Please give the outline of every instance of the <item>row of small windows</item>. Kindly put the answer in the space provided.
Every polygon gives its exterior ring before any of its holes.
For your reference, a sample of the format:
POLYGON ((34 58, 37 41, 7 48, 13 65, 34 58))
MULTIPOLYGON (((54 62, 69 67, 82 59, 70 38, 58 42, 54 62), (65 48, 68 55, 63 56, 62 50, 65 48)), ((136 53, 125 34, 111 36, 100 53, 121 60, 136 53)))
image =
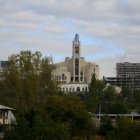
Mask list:
POLYGON ((127 74, 123 73, 125 74, 119 74, 121 78, 122 77, 139 77, 140 75, 140 74, 135 74, 131 73, 127 74))
POLYGON ((64 75, 66 74, 61 74, 63 75, 52 76, 54 80, 60 81, 63 80, 61 81, 67 80, 67 76, 64 75))
POLYGON ((140 67, 120 67, 116 69, 122 70, 121 69, 123 70, 126 69, 140 69, 140 67))
POLYGON ((139 72, 140 71, 140 67, 139 69, 124 69, 126 70, 122 69, 119 69, 119 72, 125 72, 123 71, 128 72, 126 71, 131 72, 139 72))
POLYGON ((83 88, 77 87, 78 88, 70 87, 64 87, 60 89, 62 90, 60 91, 67 92, 87 92, 88 91, 88 87, 81 87, 83 88))

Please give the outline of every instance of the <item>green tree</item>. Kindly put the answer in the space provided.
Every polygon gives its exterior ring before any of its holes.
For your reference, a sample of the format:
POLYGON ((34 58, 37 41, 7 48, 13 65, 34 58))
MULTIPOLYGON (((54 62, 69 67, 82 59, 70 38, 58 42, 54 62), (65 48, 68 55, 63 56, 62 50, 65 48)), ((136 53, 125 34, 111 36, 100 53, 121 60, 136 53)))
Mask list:
POLYGON ((0 99, 2 101, 7 105, 16 109, 15 113, 16 119, 16 124, 14 121, 12 126, 12 130, 7 132, 4 139, 7 140, 20 140, 24 139, 35 140, 62 140, 66 139, 68 140, 77 137, 81 139, 83 138, 89 140, 90 136, 94 136, 94 124, 89 113, 88 112, 85 104, 77 95, 71 94, 64 95, 62 94, 60 95, 58 91, 58 84, 51 79, 51 73, 54 67, 53 68, 52 58, 48 57, 43 58, 40 52, 33 53, 30 51, 22 51, 18 54, 14 54, 9 57, 9 65, 5 73, 5 78, 0 83, 0 97, 4 97, 0 99))
POLYGON ((89 113, 88 113, 85 105, 84 102, 82 102, 80 98, 73 94, 66 94, 68 95, 58 96, 51 96, 47 97, 46 101, 46 105, 45 110, 46 111, 48 112, 51 118, 57 122, 61 122, 68 126, 69 126, 72 138, 77 136, 82 138, 87 137, 91 137, 89 136, 94 135, 94 125, 91 119, 91 117, 89 113))
POLYGON ((25 112, 23 112, 19 111, 17 117, 16 115, 17 121, 16 119, 16 124, 13 124, 13 128, 12 130, 7 132, 4 138, 4 140, 41 140, 63 140, 65 139, 70 140, 70 132, 68 126, 63 124, 64 123, 53 121, 47 113, 43 113, 42 111, 38 110, 31 109, 33 110, 29 110, 25 112))
POLYGON ((135 91, 136 90, 132 89, 133 88, 129 86, 125 86, 122 88, 122 92, 121 92, 123 100, 127 105, 127 107, 128 107, 130 111, 136 109, 137 103, 136 105, 135 97, 135 93, 134 95, 135 91))
POLYGON ((140 132, 139 134, 140 129, 140 125, 133 122, 132 121, 132 120, 127 118, 121 117, 123 118, 118 118, 116 122, 116 127, 112 132, 112 134, 108 135, 108 138, 106 139, 113 140, 139 140, 140 136, 140 132))
POLYGON ((101 118, 101 123, 100 127, 98 131, 98 134, 102 136, 106 136, 110 134, 113 129, 112 121, 111 120, 108 116, 105 116, 101 118))
POLYGON ((43 101, 44 97, 45 96, 49 94, 56 93, 57 87, 56 89, 57 85, 54 81, 51 80, 51 73, 53 69, 52 59, 51 57, 47 57, 43 58, 42 57, 41 53, 37 51, 33 53, 30 51, 22 51, 18 54, 14 54, 9 57, 9 67, 8 67, 6 72, 5 73, 5 78, 2 82, 2 85, 1 90, 2 94, 0 96, 4 97, 0 99, 4 100, 5 98, 5 103, 9 104, 11 106, 16 107, 20 106, 20 107, 24 106, 24 108, 28 108, 32 106, 34 106, 43 101))
POLYGON ((115 90, 114 86, 110 85, 108 86, 104 89, 103 97, 102 95, 102 100, 104 100, 106 102, 115 101, 116 100, 116 96, 117 94, 115 90))
POLYGON ((105 87, 104 90, 104 91, 101 98, 102 108, 101 109, 102 113, 111 113, 110 110, 110 106, 111 108, 112 104, 115 104, 113 103, 117 101, 117 96, 114 86, 109 85, 105 87))
POLYGON ((86 100, 85 98, 86 102, 86 103, 88 107, 89 111, 94 112, 95 112, 96 108, 98 111, 97 107, 98 109, 101 104, 101 100, 105 86, 104 82, 100 80, 96 79, 96 75, 94 73, 92 76, 91 82, 89 86, 89 93, 87 95, 86 100))
POLYGON ((134 102, 133 101, 135 108, 135 110, 140 113, 140 89, 135 89, 133 94, 134 102))
POLYGON ((87 139, 88 139, 93 136, 94 136, 95 131, 93 122, 89 113, 87 112, 85 104, 75 95, 69 94, 67 95, 59 95, 47 96, 44 103, 36 108, 33 108, 29 110, 24 111, 22 110, 17 110, 18 112, 16 116, 17 120, 13 127, 14 129, 11 131, 6 133, 5 140, 20 140, 24 139, 31 140, 64 140, 68 140, 72 139, 76 137, 82 139, 82 138, 87 139))
POLYGON ((132 99, 133 91, 131 87, 129 86, 123 86, 122 89, 121 93, 123 98, 129 101, 133 100, 132 99))

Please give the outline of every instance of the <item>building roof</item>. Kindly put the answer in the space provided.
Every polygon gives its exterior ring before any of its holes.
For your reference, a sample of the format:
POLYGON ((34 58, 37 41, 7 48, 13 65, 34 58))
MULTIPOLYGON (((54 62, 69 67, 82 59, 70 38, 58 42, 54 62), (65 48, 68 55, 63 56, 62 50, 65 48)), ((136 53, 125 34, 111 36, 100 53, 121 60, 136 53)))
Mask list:
POLYGON ((0 110, 14 110, 16 109, 12 108, 6 106, 0 105, 0 110))
POLYGON ((8 67, 9 63, 9 61, 0 61, 0 67, 4 68, 7 67, 8 67))

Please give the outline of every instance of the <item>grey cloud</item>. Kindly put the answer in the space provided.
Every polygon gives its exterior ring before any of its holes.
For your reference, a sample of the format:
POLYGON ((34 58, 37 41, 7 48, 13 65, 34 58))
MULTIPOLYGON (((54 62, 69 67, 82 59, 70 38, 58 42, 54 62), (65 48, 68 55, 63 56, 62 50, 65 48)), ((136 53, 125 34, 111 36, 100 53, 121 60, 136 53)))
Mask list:
MULTIPOLYGON (((2 42, 14 42, 20 45, 21 49, 28 48, 41 50, 46 53, 55 54, 66 55, 71 56, 71 44, 67 42, 66 37, 67 33, 73 33, 78 32, 83 34, 92 38, 98 38, 104 42, 102 43, 112 44, 117 47, 123 50, 134 58, 134 60, 138 60, 139 57, 135 57, 140 54, 140 44, 139 40, 140 34, 140 0, 75 0, 71 0, 69 1, 63 0, 12 0, 0 0, 0 44, 1 42, 0 51, 0 56, 5 59, 4 54, 14 53, 12 49, 7 50, 8 44, 2 42), (65 26, 61 23, 66 21, 74 27, 69 27, 65 26), (38 33, 37 30, 41 31, 40 36, 33 37, 32 34, 34 33, 38 33), (29 32, 32 35, 28 35, 29 32)), ((83 55, 88 56, 89 53, 94 52, 94 53, 103 52, 108 49, 103 44, 90 46, 85 44, 82 49, 83 49, 83 55)), ((110 60, 108 57, 103 60, 97 60, 101 66, 101 68, 104 68, 104 73, 109 73, 109 69, 116 62, 120 60, 118 60, 119 56, 110 60), (108 69, 104 66, 107 65, 108 69), (103 64, 102 62, 106 60, 103 64)))

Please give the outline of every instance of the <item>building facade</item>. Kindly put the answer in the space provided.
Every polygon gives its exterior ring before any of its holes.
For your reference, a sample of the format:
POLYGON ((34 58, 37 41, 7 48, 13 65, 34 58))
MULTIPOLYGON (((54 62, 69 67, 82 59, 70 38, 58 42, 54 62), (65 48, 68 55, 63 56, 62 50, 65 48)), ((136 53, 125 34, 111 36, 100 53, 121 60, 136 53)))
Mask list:
POLYGON ((133 63, 126 62, 122 63, 117 63, 116 65, 116 69, 117 77, 106 77, 105 79, 106 83, 108 83, 112 85, 121 86, 119 87, 127 86, 131 87, 133 89, 140 89, 140 63, 133 63))
POLYGON ((140 79, 140 63, 133 63, 126 62, 122 63, 117 63, 116 65, 117 77, 130 78, 128 77, 134 78, 138 78, 139 77, 140 79))
POLYGON ((0 79, 3 79, 4 77, 4 68, 5 70, 8 66, 8 61, 0 61, 0 79))
POLYGON ((99 67, 96 63, 86 62, 84 57, 81 57, 81 44, 79 39, 79 35, 77 34, 76 34, 72 43, 72 57, 66 57, 64 62, 62 62, 55 64, 55 68, 52 73, 52 78, 55 80, 59 81, 61 84, 60 86, 62 91, 67 92, 87 91, 88 89, 88 84, 90 83, 92 76, 93 73, 95 73, 98 79, 99 75, 99 67))

